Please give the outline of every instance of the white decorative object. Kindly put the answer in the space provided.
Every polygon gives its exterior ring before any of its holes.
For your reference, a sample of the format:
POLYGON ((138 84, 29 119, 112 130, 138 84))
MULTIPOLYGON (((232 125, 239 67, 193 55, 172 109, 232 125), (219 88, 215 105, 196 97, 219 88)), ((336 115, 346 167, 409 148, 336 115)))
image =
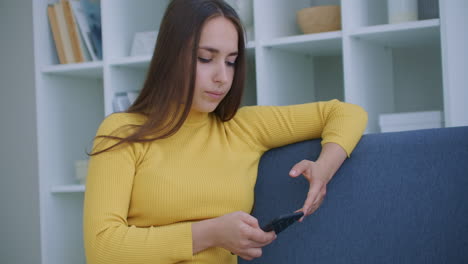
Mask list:
POLYGON ((78 181, 81 184, 85 184, 88 170, 88 160, 79 160, 75 161, 75 177, 78 181))
POLYGON ((391 24, 418 20, 418 0, 387 0, 388 11, 388 15, 389 23, 391 24))
POLYGON ((133 91, 131 92, 127 92, 127 96, 129 100, 131 106, 134 102, 135 102, 139 95, 139 92, 137 91, 133 91))
POLYGON ((117 113, 118 112, 123 112, 127 110, 131 105, 129 98, 126 93, 122 93, 120 94, 116 94, 114 98, 113 99, 113 112, 117 113))
POLYGON ((390 132, 403 131, 444 127, 443 111, 424 111, 422 112, 396 113, 390 114, 380 114, 379 119, 379 123, 381 132, 390 132))
POLYGON ((130 55, 132 56, 149 55, 153 54, 157 38, 158 32, 159 31, 149 31, 145 32, 139 32, 135 33, 135 34, 132 45, 130 55))
POLYGON ((251 0, 226 0, 227 3, 236 11, 240 18, 240 19, 244 26, 246 31, 246 37, 247 41, 255 40, 254 39, 253 14, 253 1, 251 0))

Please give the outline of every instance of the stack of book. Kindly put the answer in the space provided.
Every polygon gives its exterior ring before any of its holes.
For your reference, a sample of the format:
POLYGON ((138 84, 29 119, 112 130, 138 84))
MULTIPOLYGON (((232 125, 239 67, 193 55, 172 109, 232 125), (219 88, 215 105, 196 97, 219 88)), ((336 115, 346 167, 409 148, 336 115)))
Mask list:
POLYGON ((89 0, 60 0, 59 2, 48 5, 47 10, 50 25, 58 57, 60 64, 77 63, 92 61, 102 60, 102 43, 99 8, 99 1, 95 1, 91 6, 89 0))

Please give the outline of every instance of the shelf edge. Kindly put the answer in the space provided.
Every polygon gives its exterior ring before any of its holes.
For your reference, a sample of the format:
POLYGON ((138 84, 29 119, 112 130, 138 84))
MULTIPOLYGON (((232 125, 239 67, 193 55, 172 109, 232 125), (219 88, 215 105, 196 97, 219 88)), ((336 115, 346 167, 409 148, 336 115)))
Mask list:
POLYGON ((74 193, 84 193, 85 189, 85 185, 59 185, 57 186, 53 186, 50 190, 51 193, 54 194, 74 193))
POLYGON ((101 61, 97 61, 95 62, 90 62, 71 64, 66 64, 48 65, 43 67, 41 71, 41 72, 45 74, 52 73, 56 73, 69 72, 86 70, 99 69, 103 67, 103 62, 101 61))
POLYGON ((426 20, 410 22, 405 23, 393 24, 389 24, 370 26, 361 28, 352 32, 348 35, 352 37, 357 37, 370 35, 382 33, 393 32, 412 30, 420 29, 424 29, 438 27, 440 26, 440 19, 429 19, 431 20, 426 20))
POLYGON ((263 44, 264 47, 272 47, 290 44, 325 41, 340 39, 342 38, 342 31, 335 31, 331 32, 328 32, 312 34, 297 35, 278 38, 273 39, 269 41, 265 41, 263 44))

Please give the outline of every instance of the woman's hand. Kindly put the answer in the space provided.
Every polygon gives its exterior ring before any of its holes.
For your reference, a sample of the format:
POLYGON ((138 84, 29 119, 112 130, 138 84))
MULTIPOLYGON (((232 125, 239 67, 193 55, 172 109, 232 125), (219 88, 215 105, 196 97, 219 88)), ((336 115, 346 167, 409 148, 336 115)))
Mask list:
POLYGON ((308 180, 310 185, 306 200, 302 208, 295 212, 301 211, 304 212, 304 216, 298 221, 302 222, 305 216, 309 215, 316 211, 322 203, 326 194, 326 186, 328 183, 347 157, 347 154, 341 146, 335 143, 330 142, 324 144, 319 157, 316 162, 304 160, 296 164, 289 173, 291 177, 297 177, 302 174, 308 180))
POLYGON ((239 211, 212 219, 214 223, 213 227, 215 232, 214 241, 215 246, 221 247, 247 260, 251 260, 260 257, 262 254, 262 248, 275 240, 276 236, 275 231, 268 232, 264 232, 259 226, 257 219, 245 212, 239 211))
POLYGON ((330 172, 329 168, 320 163, 307 160, 302 160, 293 167, 289 174, 292 177, 296 178, 302 174, 308 180, 310 185, 306 200, 302 208, 296 211, 297 212, 302 211, 305 215, 298 221, 302 222, 305 216, 307 216, 311 214, 319 208, 323 201, 325 197, 326 193, 326 188, 327 184, 333 176, 330 172))

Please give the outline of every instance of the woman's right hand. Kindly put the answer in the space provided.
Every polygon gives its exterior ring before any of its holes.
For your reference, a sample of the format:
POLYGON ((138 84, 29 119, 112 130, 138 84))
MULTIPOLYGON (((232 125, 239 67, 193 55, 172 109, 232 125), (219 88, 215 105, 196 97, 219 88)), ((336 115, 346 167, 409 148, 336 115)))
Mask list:
POLYGON ((276 236, 275 231, 268 232, 264 232, 260 227, 256 218, 242 211, 238 211, 212 219, 215 223, 214 225, 215 229, 214 242, 216 246, 224 248, 246 260, 251 260, 260 257, 262 254, 262 248, 275 240, 276 236))

